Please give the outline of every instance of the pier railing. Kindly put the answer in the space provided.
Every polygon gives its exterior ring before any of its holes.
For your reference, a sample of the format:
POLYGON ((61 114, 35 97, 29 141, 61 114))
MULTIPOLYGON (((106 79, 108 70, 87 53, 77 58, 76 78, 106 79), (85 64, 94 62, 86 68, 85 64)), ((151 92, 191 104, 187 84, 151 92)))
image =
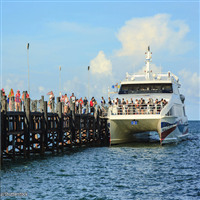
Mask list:
MULTIPOLYGON (((26 97, 24 100, 20 99, 20 101, 16 103, 16 99, 17 98, 13 97, 8 98, 5 96, 7 103, 7 111, 25 111, 26 103, 26 97)), ((31 112, 42 112, 43 108, 44 100, 44 96, 41 96, 41 99, 38 100, 30 99, 30 108, 31 112)), ((59 101, 61 104, 62 109, 62 113, 65 113, 65 109, 66 105, 63 101, 62 103, 59 98, 56 102, 54 98, 51 102, 51 105, 48 105, 47 110, 51 113, 58 112, 58 105, 59 101)), ((90 108, 87 104, 86 106, 82 105, 79 102, 78 107, 78 108, 79 109, 75 108, 75 112, 76 114, 80 114, 84 113, 85 114, 90 113, 90 108), (84 112, 83 110, 84 108, 84 112)), ((102 109, 102 105, 100 104, 98 104, 94 106, 94 108, 95 110, 100 109, 102 109)), ((70 113, 70 105, 67 109, 67 113, 70 113)), ((1 105, 3 101, 3 95, 1 98, 1 105)))

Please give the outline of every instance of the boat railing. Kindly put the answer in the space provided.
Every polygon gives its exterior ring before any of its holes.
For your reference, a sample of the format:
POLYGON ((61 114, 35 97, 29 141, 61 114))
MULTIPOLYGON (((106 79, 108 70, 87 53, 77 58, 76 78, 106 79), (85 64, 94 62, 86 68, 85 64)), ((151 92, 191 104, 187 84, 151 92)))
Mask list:
POLYGON ((147 115, 160 114, 161 110, 165 107, 162 105, 158 104, 152 105, 142 104, 136 105, 138 104, 133 105, 129 105, 125 104, 126 105, 119 104, 121 105, 111 105, 110 108, 110 114, 113 115, 147 115))
MULTIPOLYGON (((154 72, 150 71, 149 74, 151 77, 161 79, 161 77, 165 77, 167 78, 174 77, 176 80, 177 81, 179 80, 177 76, 170 72, 154 72)), ((126 73, 126 80, 134 80, 136 78, 142 77, 146 77, 146 73, 145 72, 143 73, 126 73)))

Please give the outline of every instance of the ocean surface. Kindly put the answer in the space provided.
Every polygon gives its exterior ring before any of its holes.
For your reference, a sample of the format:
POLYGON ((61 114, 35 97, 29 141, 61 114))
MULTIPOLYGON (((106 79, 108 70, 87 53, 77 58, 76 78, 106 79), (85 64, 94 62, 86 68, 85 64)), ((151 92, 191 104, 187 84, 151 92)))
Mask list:
POLYGON ((1 173, 1 199, 70 199, 74 200, 77 199, 84 200, 97 199, 114 200, 119 199, 123 200, 130 199, 148 199, 161 200, 159 199, 187 200, 200 199, 200 121, 189 121, 189 130, 190 134, 188 139, 177 144, 173 144, 161 146, 156 139, 156 135, 152 135, 152 140, 148 143, 134 143, 109 147, 76 148, 57 155, 47 154, 43 157, 34 154, 29 160, 19 159, 15 162, 6 160, 2 166, 1 173))

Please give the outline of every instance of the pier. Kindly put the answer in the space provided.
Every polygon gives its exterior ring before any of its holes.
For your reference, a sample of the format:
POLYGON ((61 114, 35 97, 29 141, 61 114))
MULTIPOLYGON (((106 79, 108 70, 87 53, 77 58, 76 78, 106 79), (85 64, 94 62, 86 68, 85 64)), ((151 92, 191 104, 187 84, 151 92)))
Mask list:
POLYGON ((20 111, 16 111, 14 108, 9 111, 6 96, 2 96, 1 103, 1 164, 4 159, 11 159, 15 160, 17 156, 28 158, 35 153, 42 155, 49 151, 53 153, 56 152, 58 153, 76 146, 100 146, 109 145, 109 136, 110 138, 109 129, 107 123, 107 118, 101 116, 101 111, 100 107, 94 110, 93 114, 89 113, 87 107, 87 114, 82 114, 81 109, 79 104, 79 112, 75 114, 75 102, 70 101, 70 112, 66 113, 63 112, 63 102, 60 102, 60 97, 56 97, 57 103, 55 107, 53 102, 52 112, 48 112, 47 101, 44 101, 44 96, 41 97, 39 111, 38 110, 36 101, 31 101, 30 98, 24 99, 24 104, 20 103, 20 111))

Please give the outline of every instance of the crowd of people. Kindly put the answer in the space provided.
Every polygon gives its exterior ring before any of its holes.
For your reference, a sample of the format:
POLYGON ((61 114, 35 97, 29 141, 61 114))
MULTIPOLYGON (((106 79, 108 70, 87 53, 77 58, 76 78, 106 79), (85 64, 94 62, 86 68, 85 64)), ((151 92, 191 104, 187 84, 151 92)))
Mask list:
MULTIPOLYGON (((160 114, 161 111, 168 102, 164 99, 158 100, 159 99, 152 100, 154 99, 150 98, 146 101, 142 98, 133 100, 133 97, 129 100, 124 98, 120 99, 118 98, 111 100, 110 96, 108 100, 108 105, 109 107, 113 106, 114 112, 116 114, 120 114, 118 115, 125 114, 160 114)), ((60 101, 60 102, 64 102, 64 113, 69 113, 70 109, 70 105, 73 101, 75 104, 75 113, 80 113, 85 114, 87 110, 87 112, 94 113, 94 108, 96 107, 97 103, 97 102, 93 96, 89 102, 85 96, 83 100, 82 97, 78 98, 77 99, 73 92, 72 94, 69 98, 66 94, 61 96, 60 101)), ((23 106, 24 102, 24 93, 21 95, 19 90, 18 89, 15 95, 14 92, 12 88, 11 87, 10 91, 7 96, 7 102, 9 106, 9 109, 12 110, 13 103, 14 101, 15 108, 16 110, 21 111, 21 105, 20 107, 21 101, 23 106)), ((51 113, 53 106, 53 101, 55 98, 54 94, 52 91, 48 93, 49 97, 48 105, 51 113)), ((101 98, 101 107, 103 112, 107 112, 106 107, 105 106, 106 102, 103 96, 101 98)), ((5 91, 2 87, 2 95, 5 96, 5 91)), ((29 95, 26 91, 26 98, 29 98, 29 95)))
MULTIPOLYGON (((83 100, 82 97, 78 98, 77 99, 73 92, 72 94, 69 98, 67 95, 67 94, 61 96, 60 101, 63 102, 64 102, 64 113, 68 113, 70 110, 70 104, 71 104, 73 100, 75 104, 75 113, 79 113, 86 114, 87 108, 89 113, 94 113, 94 109, 97 104, 97 102, 93 96, 89 102, 85 96, 83 100)), ((52 97, 53 96, 50 96, 49 99, 49 104, 51 107, 52 97)), ((103 97, 102 98, 101 104, 104 105, 106 103, 103 97)))
POLYGON ((119 98, 114 99, 116 100, 111 100, 109 97, 108 103, 111 107, 112 105, 115 110, 115 113, 118 114, 160 114, 161 111, 168 102, 166 100, 162 98, 160 101, 157 99, 155 101, 151 98, 150 97, 148 101, 144 101, 146 100, 142 98, 140 99, 135 99, 137 100, 133 101, 132 97, 129 102, 127 99, 125 101, 123 97, 121 101, 119 98), (117 112, 116 110, 117 108, 117 112))
POLYGON ((79 108, 80 110, 81 108, 81 113, 85 114, 86 113, 86 109, 88 102, 87 98, 85 97, 83 100, 82 97, 78 99, 74 94, 73 92, 72 95, 68 98, 67 94, 63 95, 62 96, 60 99, 61 102, 64 102, 64 113, 68 113, 70 110, 70 105, 73 101, 75 104, 75 113, 79 113, 79 108), (80 104, 80 108, 79 107, 80 104))
MULTIPOLYGON (((23 92, 22 97, 20 92, 18 89, 15 95, 14 92, 14 91, 11 87, 10 91, 7 96, 7 104, 9 105, 9 109, 12 110, 12 106, 14 102, 15 108, 16 110, 21 111, 21 105, 20 107, 21 101, 23 106, 24 102, 24 94, 23 92)), ((2 90, 2 95, 5 96, 6 96, 6 94, 4 88, 0 89, 2 90)), ((29 95, 26 90, 26 98, 29 98, 29 95)))

